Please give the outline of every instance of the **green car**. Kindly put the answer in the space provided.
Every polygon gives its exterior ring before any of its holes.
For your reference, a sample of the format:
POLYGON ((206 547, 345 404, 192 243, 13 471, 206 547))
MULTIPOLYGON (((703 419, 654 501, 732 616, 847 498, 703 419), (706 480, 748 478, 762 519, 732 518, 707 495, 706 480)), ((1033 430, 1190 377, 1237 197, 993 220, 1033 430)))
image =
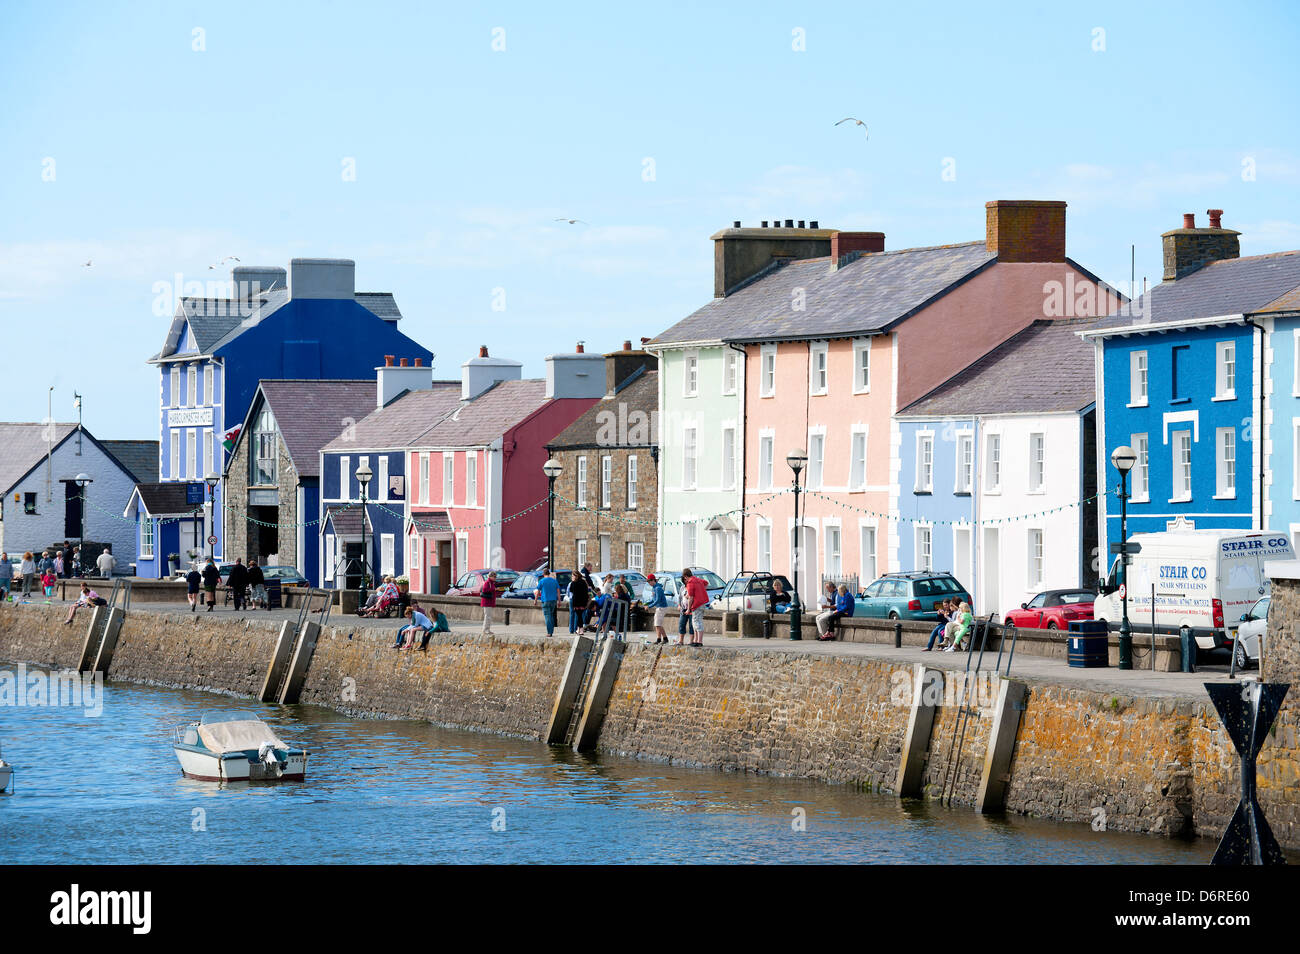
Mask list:
POLYGON ((970 595, 950 573, 913 571, 886 574, 869 585, 857 598, 854 613, 855 617, 871 617, 898 620, 915 620, 938 621, 936 609, 945 600, 972 602, 970 595))

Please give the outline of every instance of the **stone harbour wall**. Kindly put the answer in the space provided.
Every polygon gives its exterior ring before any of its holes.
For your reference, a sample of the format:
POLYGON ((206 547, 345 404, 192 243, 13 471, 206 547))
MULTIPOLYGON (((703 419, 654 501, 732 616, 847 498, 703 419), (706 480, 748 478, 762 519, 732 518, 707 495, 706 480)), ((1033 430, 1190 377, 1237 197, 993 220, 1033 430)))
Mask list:
MULTIPOLYGON (((711 647, 693 650, 629 643, 614 681, 596 748, 600 752, 717 769, 816 779, 886 792, 894 790, 911 709, 913 665, 870 657, 711 647)), ((1011 760, 1006 806, 1010 812, 1160 835, 1221 835, 1238 801, 1238 759, 1210 703, 1176 697, 1132 697, 1026 679, 1027 693, 1011 760)), ((393 631, 326 627, 320 634, 299 699, 359 717, 413 719, 534 739, 543 738, 570 650, 567 638, 438 634, 423 654, 392 650, 393 631)), ((138 611, 126 617, 109 678, 254 697, 261 688, 280 628, 272 622, 138 611)), ((935 715, 921 781, 927 797, 949 791, 955 804, 972 805, 978 792, 995 712, 997 680, 967 687, 972 710, 963 735, 956 729, 963 674, 949 671, 935 715)), ((0 662, 76 666, 91 617, 83 610, 73 627, 63 626, 64 607, 0 607, 0 662)), ((1300 849, 1300 759, 1294 702, 1290 700, 1258 763, 1260 801, 1281 844, 1300 849)))

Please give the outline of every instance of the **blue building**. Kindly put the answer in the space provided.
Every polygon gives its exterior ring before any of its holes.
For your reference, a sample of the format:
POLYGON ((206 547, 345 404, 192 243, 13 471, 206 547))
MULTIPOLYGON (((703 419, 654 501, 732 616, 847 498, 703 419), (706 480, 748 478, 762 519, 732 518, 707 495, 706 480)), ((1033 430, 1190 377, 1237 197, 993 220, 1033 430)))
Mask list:
MULTIPOLYGON (((1294 325, 1300 279, 1300 253, 1291 252, 1240 258, 1238 232, 1220 227, 1220 210, 1210 210, 1210 228, 1195 228, 1193 215, 1186 215, 1183 228, 1164 233, 1164 281, 1082 335, 1093 342, 1099 381, 1097 467, 1102 486, 1115 490, 1120 479, 1109 458, 1116 446, 1131 445, 1138 458, 1129 478, 1128 533, 1184 528, 1286 530, 1289 521, 1300 522, 1295 484, 1293 423, 1295 373, 1294 325)), ((1120 510, 1113 493, 1104 502, 1098 547, 1104 555, 1120 537, 1120 510)))
POLYGON ((971 527, 974 515, 973 476, 975 436, 975 420, 965 416, 914 414, 907 408, 897 416, 901 439, 897 529, 899 570, 947 570, 968 588, 973 585, 971 527))
MULTIPOLYGON (((167 553, 178 552, 184 565, 195 555, 211 553, 220 560, 226 556, 226 513, 240 520, 248 517, 244 501, 226 503, 225 482, 227 455, 248 412, 260 380, 368 379, 387 354, 431 363, 433 354, 397 330, 401 316, 390 294, 355 292, 355 265, 351 260, 293 259, 287 276, 284 268, 238 267, 232 272, 232 286, 227 297, 185 297, 179 303, 162 350, 149 360, 159 371, 160 482, 188 484, 183 511, 169 521, 178 523, 179 545, 175 551, 165 544, 155 549, 160 556, 137 567, 141 576, 165 576, 167 553), (222 477, 211 496, 211 517, 204 514, 204 478, 214 473, 222 477)), ((174 493, 157 503, 174 508, 174 493)), ((161 539, 161 525, 148 528, 161 539)))

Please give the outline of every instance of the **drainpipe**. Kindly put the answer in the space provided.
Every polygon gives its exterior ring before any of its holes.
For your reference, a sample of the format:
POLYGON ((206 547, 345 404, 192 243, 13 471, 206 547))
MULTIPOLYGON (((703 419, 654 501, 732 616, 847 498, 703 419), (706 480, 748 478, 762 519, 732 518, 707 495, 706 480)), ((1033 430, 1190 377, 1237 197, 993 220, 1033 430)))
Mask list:
POLYGON ((1243 317, 1243 324, 1260 332, 1257 350, 1258 354, 1259 384, 1257 425, 1254 429, 1254 438, 1259 449, 1259 466, 1257 491, 1258 523, 1257 529, 1264 530, 1264 503, 1263 492, 1266 462, 1264 454, 1265 390, 1264 356, 1265 334, 1264 328, 1250 319, 1243 317))
MULTIPOLYGON (((744 462, 746 458, 747 438, 747 406, 745 390, 740 379, 744 374, 737 373, 736 385, 742 413, 740 434, 736 451, 739 474, 732 474, 736 480, 741 511, 738 515, 740 520, 739 552, 737 556, 738 565, 735 569, 738 574, 743 569, 744 563, 745 520, 744 505, 745 470, 744 462)), ((739 353, 739 368, 742 373, 746 366, 747 353, 744 348, 726 341, 727 347, 739 353)), ((775 466, 775 443, 774 445, 774 468, 775 466)))

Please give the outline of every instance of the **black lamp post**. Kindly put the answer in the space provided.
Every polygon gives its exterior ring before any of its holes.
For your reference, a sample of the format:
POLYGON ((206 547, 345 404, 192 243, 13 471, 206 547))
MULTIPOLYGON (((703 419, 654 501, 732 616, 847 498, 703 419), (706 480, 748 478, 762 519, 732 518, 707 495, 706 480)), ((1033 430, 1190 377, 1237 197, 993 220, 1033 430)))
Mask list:
POLYGON ((203 542, 209 547, 209 555, 215 563, 215 544, 208 542, 208 538, 215 537, 215 489, 220 480, 220 475, 214 471, 210 471, 204 480, 208 490, 208 524, 209 530, 203 542))
POLYGON ((1127 606, 1127 573, 1128 559, 1127 526, 1128 475, 1136 462, 1136 454, 1130 446, 1122 445, 1114 450, 1111 456, 1111 461, 1120 474, 1119 496, 1121 505, 1120 575, 1121 589, 1121 623, 1119 633, 1119 670, 1129 670, 1133 669, 1132 652, 1132 638, 1127 606))
POLYGON ((368 597, 367 586, 368 553, 366 539, 367 489, 368 485, 374 474, 367 465, 363 463, 354 471, 360 487, 361 503, 362 567, 358 605, 358 613, 365 605, 368 597))
MULTIPOLYGON (((74 480, 81 492, 81 505, 79 509, 79 551, 84 553, 84 533, 86 498, 86 487, 94 480, 83 472, 76 475, 74 480)), ((71 575, 73 567, 65 567, 66 572, 71 575)))
POLYGON ((790 640, 801 640, 802 612, 799 590, 799 570, 802 557, 799 516, 800 475, 808 460, 806 452, 800 448, 788 453, 786 460, 794 475, 793 485, 794 493, 794 540, 792 548, 793 590, 790 608, 790 640))
POLYGON ((558 572, 554 554, 555 550, 554 539, 554 484, 564 469, 561 463, 557 458, 549 458, 543 467, 543 471, 548 479, 548 535, 547 566, 553 572, 558 572))

